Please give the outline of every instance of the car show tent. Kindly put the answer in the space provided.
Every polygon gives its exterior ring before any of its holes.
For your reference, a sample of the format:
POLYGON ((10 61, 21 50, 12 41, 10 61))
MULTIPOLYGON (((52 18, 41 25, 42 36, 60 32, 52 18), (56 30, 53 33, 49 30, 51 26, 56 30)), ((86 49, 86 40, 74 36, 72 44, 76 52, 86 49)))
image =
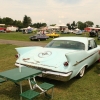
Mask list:
POLYGON ((84 30, 87 32, 90 32, 91 30, 100 31, 100 28, 88 27, 87 26, 84 30))

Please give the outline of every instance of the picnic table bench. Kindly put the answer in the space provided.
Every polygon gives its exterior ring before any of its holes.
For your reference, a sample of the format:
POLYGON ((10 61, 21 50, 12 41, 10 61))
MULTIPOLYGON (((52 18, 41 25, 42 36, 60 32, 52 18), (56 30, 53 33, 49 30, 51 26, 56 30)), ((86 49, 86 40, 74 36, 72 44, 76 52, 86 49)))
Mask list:
POLYGON ((0 83, 6 82, 6 80, 4 78, 0 78, 0 83))
POLYGON ((46 97, 53 98, 53 89, 54 85, 49 83, 43 82, 45 83, 43 83, 39 85, 38 86, 42 89, 44 89, 40 92, 38 92, 34 90, 31 90, 31 89, 24 92, 19 95, 29 100, 31 100, 43 93, 44 93, 46 97), (52 94, 51 95, 47 94, 47 91, 52 88, 52 94))
POLYGON ((44 93, 46 97, 53 98, 53 89, 54 85, 46 82, 39 84, 38 85, 35 79, 35 77, 33 77, 30 79, 29 80, 30 89, 20 94, 20 96, 25 98, 29 100, 30 100, 38 96, 39 96, 39 95, 44 93), (52 89, 52 94, 51 95, 47 94, 48 89, 49 90, 52 89), (39 92, 34 89, 37 89, 38 88, 40 91, 39 92))
POLYGON ((2 72, 0 72, 0 78, 1 76, 0 81, 0 83, 2 83, 6 81, 7 80, 9 80, 15 83, 19 83, 17 82, 21 83, 19 84, 20 86, 20 94, 21 100, 22 100, 22 97, 26 98, 30 100, 34 98, 43 93, 45 93, 46 96, 49 96, 46 92, 50 89, 52 88, 52 92, 51 99, 53 96, 53 89, 54 85, 49 83, 47 83, 45 82, 39 85, 37 83, 35 79, 36 76, 43 73, 41 72, 43 71, 35 69, 26 67, 22 67, 21 70, 18 68, 16 68, 2 72), (21 81, 25 80, 28 79, 29 83, 30 89, 24 92, 23 93, 22 88, 21 81), (37 88, 42 92, 39 92, 35 91, 35 88, 37 88))

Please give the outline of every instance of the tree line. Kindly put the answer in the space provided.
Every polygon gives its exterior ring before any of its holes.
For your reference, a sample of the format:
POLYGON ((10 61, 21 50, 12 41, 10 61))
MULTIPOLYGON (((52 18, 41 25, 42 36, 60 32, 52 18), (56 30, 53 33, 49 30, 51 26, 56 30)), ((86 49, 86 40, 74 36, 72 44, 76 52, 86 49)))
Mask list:
POLYGON ((67 25, 69 30, 70 29, 74 29, 78 28, 82 30, 84 30, 84 28, 89 27, 91 27, 95 24, 91 21, 88 21, 84 22, 78 21, 76 24, 75 21, 72 21, 74 22, 70 24, 68 23, 67 25))
MULTIPOLYGON (((8 17, 0 18, 0 24, 5 24, 5 28, 6 27, 9 25, 16 26, 20 28, 28 27, 29 26, 37 28, 44 27, 48 26, 47 25, 46 23, 36 23, 32 24, 32 20, 29 16, 25 15, 23 18, 23 21, 17 20, 13 20, 13 19, 8 17)), ((86 27, 91 27, 95 24, 91 21, 88 21, 84 22, 78 21, 76 24, 74 20, 71 24, 69 23, 68 23, 65 25, 69 27, 67 28, 71 30, 72 29, 78 28, 82 30, 86 27)), ((57 24, 51 24, 53 25, 49 25, 51 26, 55 26, 57 24)), ((96 27, 99 27, 99 25, 96 25, 96 27)))
POLYGON ((32 21, 30 17, 26 15, 23 17, 23 21, 17 20, 13 20, 13 19, 8 17, 0 18, 0 24, 5 24, 5 27, 10 26, 8 25, 16 26, 20 28, 24 28, 29 26, 37 28, 44 27, 48 25, 45 23, 36 23, 32 24, 32 21))

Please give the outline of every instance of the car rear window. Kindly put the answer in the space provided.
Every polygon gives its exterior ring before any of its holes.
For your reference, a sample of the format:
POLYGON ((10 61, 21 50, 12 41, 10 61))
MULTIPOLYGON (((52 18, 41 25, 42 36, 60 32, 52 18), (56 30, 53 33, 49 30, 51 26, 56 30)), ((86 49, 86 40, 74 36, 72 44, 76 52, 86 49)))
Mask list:
POLYGON ((54 40, 52 41, 45 46, 45 47, 50 48, 56 48, 69 49, 74 49, 81 50, 85 50, 85 44, 81 42, 69 40, 54 40))

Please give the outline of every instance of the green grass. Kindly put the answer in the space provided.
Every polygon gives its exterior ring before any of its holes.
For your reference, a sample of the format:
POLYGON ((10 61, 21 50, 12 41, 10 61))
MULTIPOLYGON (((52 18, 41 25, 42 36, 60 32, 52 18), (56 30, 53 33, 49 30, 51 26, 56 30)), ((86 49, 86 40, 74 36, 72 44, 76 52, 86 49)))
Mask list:
MULTIPOLYGON (((36 33, 24 34, 21 32, 11 32, 9 33, 0 33, 0 39, 14 40, 24 41, 33 42, 34 42, 34 41, 30 41, 29 37, 34 35, 36 33)), ((59 32, 61 38, 62 37, 68 36, 66 37, 71 36, 77 36, 88 37, 88 33, 84 33, 81 35, 77 35, 73 33, 67 34, 60 34, 59 32)), ((53 38, 50 38, 46 41, 41 41, 45 43, 46 43, 50 42, 53 38)), ((96 40, 97 40, 97 39, 96 38, 96 40)), ((37 42, 38 42, 39 41, 37 41, 37 42)), ((99 43, 99 42, 98 41, 98 43, 99 43)), ((35 42, 36 42, 36 41, 35 41, 35 42)))
MULTIPOLYGON (((25 34, 24 34, 21 32, 12 32, 8 33, 0 33, 0 39, 14 40, 23 41, 34 42, 34 41, 30 41, 29 37, 35 35, 35 33, 25 34)), ((77 35, 73 33, 67 34, 60 34, 59 32, 61 38, 62 37, 68 36, 66 37, 72 36, 76 36, 85 37, 89 37, 88 33, 86 32, 81 35, 77 35)), ((53 38, 50 38, 46 41, 42 41, 40 42, 46 43, 50 42, 53 38)), ((100 41, 99 43, 100 40, 98 41, 96 36, 95 38, 98 44, 100 44, 100 41)), ((39 41, 37 41, 37 42, 38 42, 39 41)), ((35 42, 36 42, 36 41, 35 41, 35 42)))
MULTIPOLYGON (((54 90, 54 96, 53 100, 100 100, 100 87, 99 89, 100 81, 100 76, 97 74, 100 74, 100 63, 96 63, 93 65, 88 69, 87 70, 83 78, 80 79, 74 78, 67 82, 62 82, 54 80, 43 78, 37 78, 37 81, 40 83, 45 81, 51 83, 55 85, 54 90)), ((15 49, 18 46, 7 44, 0 44, 0 72, 10 69, 15 68, 15 64, 14 66, 16 60, 15 55, 17 53, 15 49)), ((0 85, 0 100, 19 100, 20 88, 13 83, 14 82, 8 81, 0 85)), ((2 38, 9 39, 13 38, 14 37, 10 35, 12 35, 17 36, 18 39, 14 39, 17 40, 30 41, 27 38, 27 37, 32 34, 26 34, 16 33, 12 34, 6 33, 8 34, 3 33, 5 34, 0 34, 0 40, 2 36, 2 38), (20 35, 21 36, 24 37, 25 35, 25 38, 21 39, 20 35), (11 36, 9 37, 5 36, 7 35, 11 36), (18 36, 19 35, 19 37, 18 36)), ((29 89, 29 86, 27 81, 26 80, 22 82, 23 86, 23 91, 29 89)), ((45 95, 42 95, 33 100, 49 100, 43 96, 45 95)), ((67 36, 72 35, 74 34, 67 34, 67 36)), ((98 43, 99 44, 100 44, 99 40, 98 43)), ((62 35, 63 36, 66 34, 62 35)), ((86 35, 81 35, 84 36, 86 35)), ((25 100, 24 98, 23 100, 25 100)), ((97 42, 97 39, 96 40, 97 42)))
POLYGON ((34 34, 24 34, 21 32, 11 32, 9 33, 0 33, 0 39, 3 39, 14 40, 27 41, 29 41, 29 37, 34 34))

